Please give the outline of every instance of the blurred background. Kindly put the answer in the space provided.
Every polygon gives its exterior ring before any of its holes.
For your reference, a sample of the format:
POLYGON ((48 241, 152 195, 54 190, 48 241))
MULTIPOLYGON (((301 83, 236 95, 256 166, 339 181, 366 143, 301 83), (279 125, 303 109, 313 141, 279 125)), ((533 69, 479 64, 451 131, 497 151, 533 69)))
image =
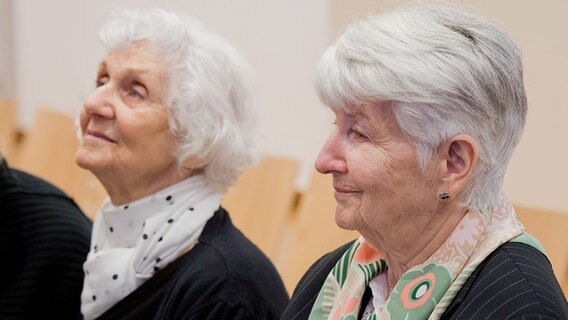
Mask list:
MULTIPOLYGON (((72 158, 48 160, 49 150, 61 150, 74 143, 61 133, 50 138, 36 120, 44 109, 71 119, 82 105, 82 99, 94 88, 96 67, 106 53, 98 38, 98 28, 118 8, 160 7, 199 19, 210 30, 226 39, 244 56, 251 66, 256 93, 260 136, 265 156, 294 165, 287 170, 277 166, 276 170, 290 172, 284 180, 290 185, 289 211, 300 212, 306 197, 302 198, 314 186, 313 161, 331 128, 332 114, 319 101, 313 89, 315 68, 321 55, 349 23, 365 16, 408 3, 410 1, 366 0, 145 0, 116 1, 56 0, 45 1, 23 0, 0 0, 0 99, 4 105, 0 111, 1 130, 6 131, 10 126, 12 137, 3 141, 2 149, 9 161, 40 175, 42 166, 49 173, 42 175, 79 199, 82 195, 73 195, 78 185, 54 180, 48 176, 58 164, 65 176, 72 176, 72 158), (45 138, 32 147, 25 147, 25 143, 33 145, 31 135, 35 128, 45 138)), ((523 137, 512 159, 506 178, 505 191, 516 206, 535 212, 551 213, 568 217, 568 35, 568 0, 499 0, 456 1, 492 18, 513 38, 523 52, 529 109, 527 124, 523 137)), ((83 208, 91 216, 101 202, 96 183, 84 177, 80 185, 90 188, 83 208)), ((557 247, 562 257, 556 263, 568 263, 566 234, 557 247)), ((568 224, 550 221, 537 232, 550 233, 554 225, 561 230, 568 230, 568 224)), ((239 184, 253 184, 263 175, 259 170, 239 184)), ((332 222, 334 199, 323 198, 332 205, 323 213, 332 222)), ((257 193, 262 193, 263 188, 273 188, 271 182, 254 186, 257 193)), ((546 215, 531 215, 537 224, 549 219, 546 215)), ((281 252, 275 249, 273 259, 284 259, 281 252)), ((331 241, 318 248, 319 252, 331 246, 331 241)), ((229 194, 227 202, 243 197, 229 194)), ((48 117, 47 125, 60 121, 48 117)), ((281 237, 273 243, 287 243, 281 237)), ((64 133, 72 137, 73 129, 64 133)), ((287 220, 275 220, 283 225, 287 220)))

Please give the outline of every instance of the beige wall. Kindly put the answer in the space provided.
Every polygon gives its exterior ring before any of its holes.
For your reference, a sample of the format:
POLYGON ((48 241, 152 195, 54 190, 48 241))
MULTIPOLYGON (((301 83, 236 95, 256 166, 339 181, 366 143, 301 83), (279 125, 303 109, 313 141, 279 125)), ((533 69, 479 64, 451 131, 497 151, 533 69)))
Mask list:
POLYGON ((24 128, 32 124, 35 108, 40 105, 61 110, 73 114, 82 104, 83 99, 93 87, 96 67, 104 53, 97 36, 97 30, 115 7, 137 8, 157 6, 195 17, 203 22, 207 27, 232 43, 245 57, 252 67, 257 98, 261 141, 266 153, 299 159, 304 163, 303 169, 305 173, 311 169, 311 162, 321 143, 331 120, 321 120, 327 116, 312 88, 315 66, 329 39, 329 4, 327 0, 290 0, 286 1, 244 0, 188 0, 161 1, 157 0, 103 0, 95 1, 57 0, 44 1, 18 0, 14 2, 15 44, 17 71, 17 99, 20 106, 20 123, 24 128))
MULTIPOLYGON (((568 19, 564 18, 568 10, 568 0, 528 1, 504 0, 469 0, 458 2, 466 5, 496 21, 518 44, 524 56, 525 83, 528 99, 529 111, 524 135, 511 161, 505 182, 505 190, 509 197, 517 204, 559 211, 568 212, 568 94, 568 38, 565 34, 568 30, 568 19)), ((348 23, 352 22, 373 12, 379 12, 400 5, 406 4, 411 1, 377 0, 332 0, 331 17, 334 34, 340 33, 348 23)))
MULTIPOLYGON (((321 54, 345 25, 357 18, 407 2, 387 0, 238 0, 172 0, 168 1, 150 0, 92 1, 58 0, 43 1, 27 0, 0 0, 0 25, 1 55, 8 46, 4 41, 13 35, 15 95, 21 107, 21 124, 30 125, 35 108, 40 104, 72 113, 81 106, 83 98, 92 88, 95 69, 104 52, 97 39, 97 29, 114 7, 160 6, 197 17, 212 30, 229 40, 249 61, 253 69, 258 100, 260 132, 265 153, 296 158, 302 162, 302 172, 298 184, 304 186, 316 155, 331 128, 331 113, 322 106, 313 90, 314 69, 321 54), (6 3, 13 7, 13 28, 8 35, 1 28, 5 23, 6 3)), ((528 1, 502 0, 468 0, 463 2, 493 18, 516 40, 524 54, 526 82, 529 101, 529 116, 524 136, 513 158, 506 180, 505 188, 510 197, 518 204, 568 212, 568 125, 568 94, 568 43, 565 33, 568 29, 568 21, 562 15, 568 11, 568 0, 528 1)))
POLYGON ((524 135, 511 162, 505 185, 506 190, 516 203, 568 212, 568 124, 568 68, 568 21, 565 16, 568 11, 568 1, 562 0, 532 1, 501 1, 467 1, 483 12, 497 20, 500 24, 518 44, 523 54, 525 70, 525 82, 528 98, 529 112, 524 135))

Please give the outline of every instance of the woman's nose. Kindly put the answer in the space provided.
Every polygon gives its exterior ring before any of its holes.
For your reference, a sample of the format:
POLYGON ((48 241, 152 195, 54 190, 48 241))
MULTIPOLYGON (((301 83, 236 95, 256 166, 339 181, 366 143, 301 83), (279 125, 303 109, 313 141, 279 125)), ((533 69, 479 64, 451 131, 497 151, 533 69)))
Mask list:
POLYGON ((112 118, 114 115, 114 95, 110 84, 106 84, 98 87, 92 92, 88 95, 84 102, 84 111, 88 114, 92 116, 99 116, 103 118, 112 118))
POLYGON ((347 165, 345 159, 343 155, 343 149, 342 144, 339 138, 336 133, 332 133, 323 146, 318 155, 315 162, 315 167, 317 171, 323 174, 338 173, 347 173, 347 165))

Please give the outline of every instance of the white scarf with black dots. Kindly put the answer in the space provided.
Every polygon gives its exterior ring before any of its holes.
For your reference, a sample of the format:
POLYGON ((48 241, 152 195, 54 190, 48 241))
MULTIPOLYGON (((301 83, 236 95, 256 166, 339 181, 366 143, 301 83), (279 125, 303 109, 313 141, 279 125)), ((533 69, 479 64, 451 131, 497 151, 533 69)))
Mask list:
POLYGON ((91 249, 83 266, 85 277, 82 295, 81 311, 85 319, 95 319, 136 289, 157 272, 185 253, 195 245, 206 223, 219 208, 222 195, 218 193, 200 176, 194 176, 154 194, 125 205, 117 206, 112 205, 109 199, 105 200, 94 222, 91 244, 91 249))

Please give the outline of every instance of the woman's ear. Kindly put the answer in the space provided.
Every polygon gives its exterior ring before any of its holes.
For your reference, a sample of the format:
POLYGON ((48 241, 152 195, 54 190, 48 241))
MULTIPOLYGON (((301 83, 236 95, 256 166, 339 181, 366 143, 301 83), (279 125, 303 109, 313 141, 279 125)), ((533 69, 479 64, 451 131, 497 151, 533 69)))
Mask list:
POLYGON ((478 146, 475 140, 469 135, 465 134, 461 134, 453 137, 444 143, 439 151, 441 156, 442 172, 440 190, 439 192, 448 192, 450 197, 455 197, 462 192, 477 162, 478 156, 478 146))
POLYGON ((185 160, 182 167, 184 172, 188 173, 189 175, 190 176, 200 171, 207 163, 207 161, 203 158, 199 158, 193 157, 185 160))

